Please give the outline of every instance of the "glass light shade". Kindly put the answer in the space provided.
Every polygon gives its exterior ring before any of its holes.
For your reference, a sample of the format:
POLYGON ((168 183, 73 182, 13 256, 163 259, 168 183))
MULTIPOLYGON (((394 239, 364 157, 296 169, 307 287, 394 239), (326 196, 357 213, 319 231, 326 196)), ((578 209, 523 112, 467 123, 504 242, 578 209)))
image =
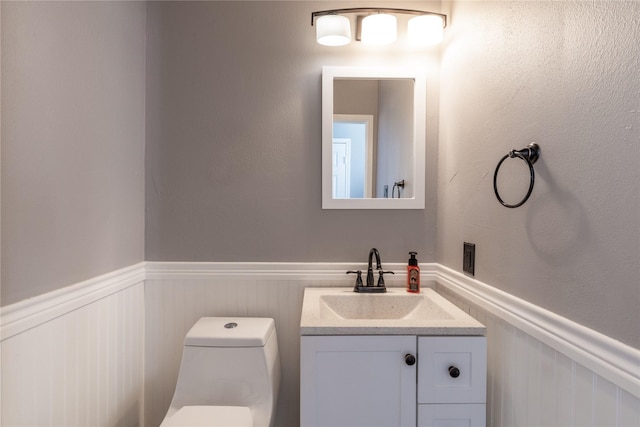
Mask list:
POLYGON ((410 45, 419 46, 428 46, 441 43, 443 39, 443 17, 436 15, 422 15, 411 18, 408 23, 408 37, 410 45))
POLYGON ((374 45, 387 45, 395 41, 397 37, 397 20, 395 16, 388 14, 376 14, 367 16, 362 20, 361 35, 361 39, 363 43, 374 45))
POLYGON ((340 46, 348 44, 351 42, 351 31, 349 18, 341 15, 325 15, 316 19, 316 30, 317 42, 322 45, 331 46, 340 46))

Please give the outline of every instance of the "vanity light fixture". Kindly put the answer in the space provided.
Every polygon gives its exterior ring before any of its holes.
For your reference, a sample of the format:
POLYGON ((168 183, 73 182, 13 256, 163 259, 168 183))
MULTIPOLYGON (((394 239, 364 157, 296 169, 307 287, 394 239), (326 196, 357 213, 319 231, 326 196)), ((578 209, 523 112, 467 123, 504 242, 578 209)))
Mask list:
POLYGON ((424 15, 411 18, 408 23, 408 35, 409 43, 415 46, 428 46, 441 43, 443 39, 443 24, 444 26, 443 17, 436 15, 424 15))
POLYGON ((397 14, 405 14, 414 15, 408 22, 408 35, 409 43, 414 46, 427 46, 440 43, 443 38, 443 31, 447 24, 447 15, 433 12, 408 9, 384 8, 350 8, 346 9, 336 9, 313 12, 311 18, 311 25, 316 27, 317 43, 328 46, 341 46, 350 43, 351 37, 350 19, 343 15, 356 14, 356 40, 366 44, 379 45, 387 45, 394 42, 397 37, 397 14))
POLYGON ((349 18, 342 15, 335 15, 334 14, 321 16, 316 20, 317 43, 328 46, 340 46, 345 45, 351 42, 351 31, 349 18))
POLYGON ((360 20, 356 21, 360 24, 360 40, 366 44, 382 46, 393 43, 397 37, 397 19, 394 15, 383 13, 379 13, 377 14, 369 15, 360 20))

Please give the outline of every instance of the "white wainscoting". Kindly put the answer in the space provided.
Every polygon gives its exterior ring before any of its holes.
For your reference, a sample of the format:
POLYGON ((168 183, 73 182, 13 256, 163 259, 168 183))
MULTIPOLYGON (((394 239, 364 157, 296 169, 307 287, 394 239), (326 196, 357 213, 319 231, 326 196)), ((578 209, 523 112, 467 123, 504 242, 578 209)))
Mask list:
POLYGON ((436 290, 487 326, 488 356, 487 425, 495 427, 530 426, 564 426, 587 427, 620 426, 640 427, 640 351, 605 336, 445 267, 438 266, 436 290))
POLYGON ((1 313, 1 420, 3 426, 139 426, 143 406, 144 266, 143 263, 2 308, 1 313))
MULTIPOLYGON (((178 373, 184 336, 197 319, 203 316, 271 317, 275 319, 282 369, 282 378, 277 423, 281 427, 295 426, 299 425, 299 324, 304 288, 311 286, 353 286, 355 278, 344 274, 347 270, 361 268, 362 266, 346 264, 302 264, 256 263, 246 264, 224 263, 147 263, 147 278, 145 286, 146 312, 146 350, 145 379, 146 426, 156 426, 160 424, 170 404, 178 373)), ((404 280, 402 274, 385 276, 388 284, 400 285, 404 280)), ((386 268, 394 269, 392 265, 385 264, 386 268)))
MULTIPOLYGON (((489 345, 488 426, 640 426, 640 352, 567 320, 436 264, 421 264, 423 285, 432 285, 488 326, 489 345)), ((346 270, 363 267, 346 264, 236 263, 147 263, 146 300, 146 426, 158 426, 169 406, 178 371, 184 334, 200 316, 267 316, 276 319, 283 372, 277 425, 281 427, 298 426, 299 420, 299 321, 304 287, 313 286, 353 286, 354 278, 343 275, 346 270)), ((405 279, 403 264, 384 265, 398 274, 387 281, 390 286, 402 286, 405 279)))
MULTIPOLYGON (((143 263, 1 309, 1 421, 4 426, 158 426, 172 398, 185 333, 200 316, 262 316, 276 319, 283 375, 277 423, 281 427, 298 426, 299 412, 299 321, 304 287, 315 286, 353 286, 354 279, 343 274, 362 265, 311 263, 143 263)), ((640 426, 640 351, 639 351, 437 264, 421 264, 423 285, 433 287, 488 326, 488 414, 489 426, 640 426)), ((385 277, 389 286, 402 286, 406 278, 404 264, 384 264, 399 274, 385 277)))

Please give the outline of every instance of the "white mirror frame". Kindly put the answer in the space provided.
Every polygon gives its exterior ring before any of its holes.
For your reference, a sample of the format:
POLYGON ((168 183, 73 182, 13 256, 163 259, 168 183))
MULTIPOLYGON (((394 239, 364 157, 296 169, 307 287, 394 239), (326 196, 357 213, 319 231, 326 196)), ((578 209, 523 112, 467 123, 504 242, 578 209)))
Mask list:
POLYGON ((425 171, 426 159, 425 155, 426 137, 426 71, 420 68, 350 67, 325 66, 322 70, 322 209, 425 209, 425 171), (332 157, 333 123, 334 110, 333 105, 333 91, 335 78, 372 79, 414 79, 414 105, 413 112, 414 116, 413 143, 413 172, 414 198, 373 198, 351 199, 333 199, 332 194, 332 157))

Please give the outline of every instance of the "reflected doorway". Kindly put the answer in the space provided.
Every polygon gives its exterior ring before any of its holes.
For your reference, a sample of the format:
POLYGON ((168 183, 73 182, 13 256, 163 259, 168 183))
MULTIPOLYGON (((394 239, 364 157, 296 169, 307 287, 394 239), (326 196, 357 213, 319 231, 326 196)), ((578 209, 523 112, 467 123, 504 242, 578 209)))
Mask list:
POLYGON ((375 179, 373 175, 374 144, 373 125, 373 115, 345 115, 335 114, 333 122, 332 166, 332 198, 337 199, 344 199, 371 198, 375 184, 375 179))

